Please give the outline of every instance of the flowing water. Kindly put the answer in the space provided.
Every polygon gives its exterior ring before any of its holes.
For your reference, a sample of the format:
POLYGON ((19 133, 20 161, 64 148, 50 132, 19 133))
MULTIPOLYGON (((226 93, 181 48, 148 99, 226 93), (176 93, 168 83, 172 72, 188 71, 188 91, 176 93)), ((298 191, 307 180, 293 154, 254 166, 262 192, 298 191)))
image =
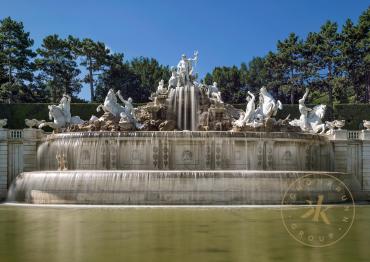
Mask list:
POLYGON ((198 129, 198 125, 199 93, 199 88, 192 85, 193 86, 180 86, 170 90, 169 99, 169 114, 177 120, 177 128, 181 130, 192 130, 194 131, 198 129))
POLYGON ((370 255, 369 243, 370 237, 370 206, 357 206, 355 220, 348 234, 339 242, 331 246, 323 248, 313 248, 305 246, 292 239, 283 226, 279 207, 236 207, 232 208, 226 207, 123 207, 55 206, 8 205, 0 205, 0 262, 21 261, 38 261, 150 261, 157 262, 198 261, 256 261, 260 262, 271 261, 305 261, 326 262, 369 261, 370 255))
POLYGON ((311 182, 315 189, 302 194, 298 194, 296 201, 306 203, 306 193, 319 191, 326 195, 326 203, 338 203, 338 197, 332 197, 332 188, 335 184, 334 176, 346 181, 350 177, 346 174, 333 172, 275 171, 240 171, 179 171, 169 170, 165 171, 125 170, 73 170, 69 171, 42 171, 26 172, 19 175, 9 189, 8 200, 31 203, 57 204, 115 204, 166 205, 226 205, 249 204, 280 204, 284 193, 288 190, 290 184, 302 177, 309 176, 316 179, 311 182), (333 185, 328 188, 327 183, 333 185))

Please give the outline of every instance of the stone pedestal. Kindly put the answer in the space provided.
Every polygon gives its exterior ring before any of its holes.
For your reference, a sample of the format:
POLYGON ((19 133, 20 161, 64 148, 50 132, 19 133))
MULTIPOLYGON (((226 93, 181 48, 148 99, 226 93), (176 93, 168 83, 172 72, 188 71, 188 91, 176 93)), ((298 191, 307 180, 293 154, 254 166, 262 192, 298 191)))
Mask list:
POLYGON ((370 191, 370 130, 363 130, 361 133, 362 141, 363 139, 362 151, 362 155, 363 173, 363 190, 368 191, 370 191))
POLYGON ((347 172, 347 158, 348 158, 347 154, 348 146, 347 135, 347 131, 345 130, 333 130, 333 132, 330 137, 329 139, 331 140, 333 144, 334 162, 334 170, 338 172, 347 172))
POLYGON ((332 140, 341 141, 347 141, 347 130, 333 130, 333 135, 332 133, 331 138, 332 140))
POLYGON ((6 198, 7 192, 7 184, 8 164, 8 130, 3 128, 0 128, 0 201, 6 198))
POLYGON ((363 140, 369 140, 370 142, 370 130, 362 130, 361 133, 360 138, 363 140))
POLYGON ((33 171, 37 169, 37 142, 40 136, 39 132, 43 132, 41 130, 30 128, 28 128, 23 130, 23 147, 24 145, 23 152, 23 171, 27 172, 29 171, 33 171))
POLYGON ((339 130, 334 130, 332 135, 329 137, 333 144, 334 162, 335 164, 334 171, 347 173, 351 174, 355 176, 357 180, 359 188, 364 192, 370 192, 370 130, 355 131, 339 130))

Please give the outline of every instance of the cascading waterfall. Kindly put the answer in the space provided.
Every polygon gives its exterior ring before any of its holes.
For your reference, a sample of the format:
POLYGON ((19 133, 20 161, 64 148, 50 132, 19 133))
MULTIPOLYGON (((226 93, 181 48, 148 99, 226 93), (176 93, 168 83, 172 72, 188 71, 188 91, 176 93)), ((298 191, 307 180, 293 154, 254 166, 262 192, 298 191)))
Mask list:
MULTIPOLYGON (((21 173, 9 188, 9 200, 33 203, 113 204, 279 204, 283 193, 294 179, 309 174, 320 176, 327 173, 343 178, 348 177, 343 174, 332 172, 330 145, 324 137, 310 134, 288 133, 272 133, 251 132, 247 133, 219 132, 183 132, 179 131, 157 132, 89 132, 52 134, 38 148, 39 171, 21 173), (60 166, 56 158, 58 154, 64 156, 67 170, 56 171, 60 166)), ((319 184, 316 189, 321 190, 319 184)))
MULTIPOLYGON (((13 201, 25 201, 29 203, 71 204, 182 204, 192 205, 197 204, 280 204, 282 196, 292 182, 303 175, 314 174, 318 176, 329 173, 338 177, 345 177, 345 174, 328 172, 251 171, 109 171, 85 170, 83 171, 38 171, 25 173, 19 176, 10 188, 8 200, 13 201)), ((317 191, 322 190, 327 182, 324 177, 316 186, 317 191)), ((305 198, 301 198, 304 204, 305 198)))
POLYGON ((169 96, 169 114, 176 120, 177 124, 177 128, 180 130, 187 130, 196 131, 198 128, 198 121, 199 99, 199 88, 193 85, 179 86, 174 89, 171 89, 169 96))

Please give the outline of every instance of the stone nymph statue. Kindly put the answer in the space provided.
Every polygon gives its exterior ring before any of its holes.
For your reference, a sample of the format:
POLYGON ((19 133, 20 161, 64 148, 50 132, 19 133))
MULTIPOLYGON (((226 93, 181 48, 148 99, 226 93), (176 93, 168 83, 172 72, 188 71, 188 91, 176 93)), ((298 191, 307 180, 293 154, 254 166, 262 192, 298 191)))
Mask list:
POLYGON ((302 131, 306 131, 314 133, 318 133, 323 134, 325 131, 327 127, 322 121, 323 118, 325 114, 326 109, 326 105, 318 105, 312 108, 313 109, 309 108, 305 105, 305 101, 308 95, 309 91, 310 90, 306 89, 305 93, 301 99, 299 101, 299 108, 300 114, 301 114, 299 119, 295 119, 289 122, 290 125, 300 127, 302 131))
POLYGON ((129 97, 126 101, 118 90, 116 94, 113 89, 110 89, 105 99, 104 104, 99 105, 97 108, 98 112, 102 110, 106 113, 110 113, 112 116, 116 117, 120 117, 120 123, 123 123, 127 126, 133 125, 136 128, 140 130, 141 126, 138 122, 135 115, 135 109, 133 105, 133 101, 131 97, 129 97), (125 107, 121 105, 118 103, 117 96, 121 102, 124 103, 125 107))
POLYGON ((257 109, 255 113, 256 118, 257 118, 261 121, 268 119, 276 115, 278 110, 280 109, 281 111, 282 107, 282 103, 278 100, 276 101, 271 94, 267 91, 266 87, 263 86, 260 90, 259 97, 259 104, 257 109))
POLYGON ((208 95, 209 99, 210 99, 216 104, 223 104, 223 102, 221 98, 221 93, 218 88, 217 86, 217 82, 213 82, 213 84, 212 86, 208 86, 208 95))
POLYGON ((246 112, 240 116, 240 117, 235 123, 236 126, 241 127, 248 123, 249 123, 253 122, 255 113, 255 97, 253 93, 249 91, 248 90, 248 94, 246 98, 247 104, 246 108, 246 112))
POLYGON ((278 109, 282 109, 282 103, 278 100, 276 101, 273 97, 267 90, 265 87, 261 87, 259 95, 259 103, 257 109, 255 109, 255 97, 253 93, 249 91, 246 99, 248 103, 247 102, 246 112, 243 113, 237 121, 234 122, 234 125, 238 127, 249 126, 259 126, 263 124, 267 120, 271 118, 276 115, 278 109))

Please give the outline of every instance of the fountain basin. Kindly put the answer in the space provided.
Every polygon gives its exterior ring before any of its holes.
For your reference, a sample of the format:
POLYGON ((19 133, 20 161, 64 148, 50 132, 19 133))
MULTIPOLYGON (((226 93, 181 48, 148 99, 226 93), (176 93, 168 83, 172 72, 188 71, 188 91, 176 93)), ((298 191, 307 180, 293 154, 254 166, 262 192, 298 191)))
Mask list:
POLYGON ((26 172, 19 175, 10 188, 8 200, 22 202, 42 204, 111 204, 134 205, 224 205, 255 204, 280 204, 284 194, 292 183, 303 176, 311 175, 315 178, 311 180, 315 185, 311 192, 303 191, 297 191, 297 203, 305 204, 308 195, 319 192, 325 195, 326 203, 337 202, 338 198, 332 196, 332 191, 328 189, 327 184, 330 179, 327 175, 338 178, 346 184, 351 185, 353 177, 349 174, 334 172, 296 171, 182 171, 135 171, 119 170, 111 171, 78 170, 74 171, 44 171, 26 172))
POLYGON ((58 170, 57 155, 63 154, 66 159, 66 165, 69 170, 250 170, 329 171, 333 171, 333 159, 332 146, 325 136, 315 134, 286 132, 231 132, 172 131, 168 132, 94 132, 66 133, 49 135, 38 148, 38 160, 39 170, 58 170))

